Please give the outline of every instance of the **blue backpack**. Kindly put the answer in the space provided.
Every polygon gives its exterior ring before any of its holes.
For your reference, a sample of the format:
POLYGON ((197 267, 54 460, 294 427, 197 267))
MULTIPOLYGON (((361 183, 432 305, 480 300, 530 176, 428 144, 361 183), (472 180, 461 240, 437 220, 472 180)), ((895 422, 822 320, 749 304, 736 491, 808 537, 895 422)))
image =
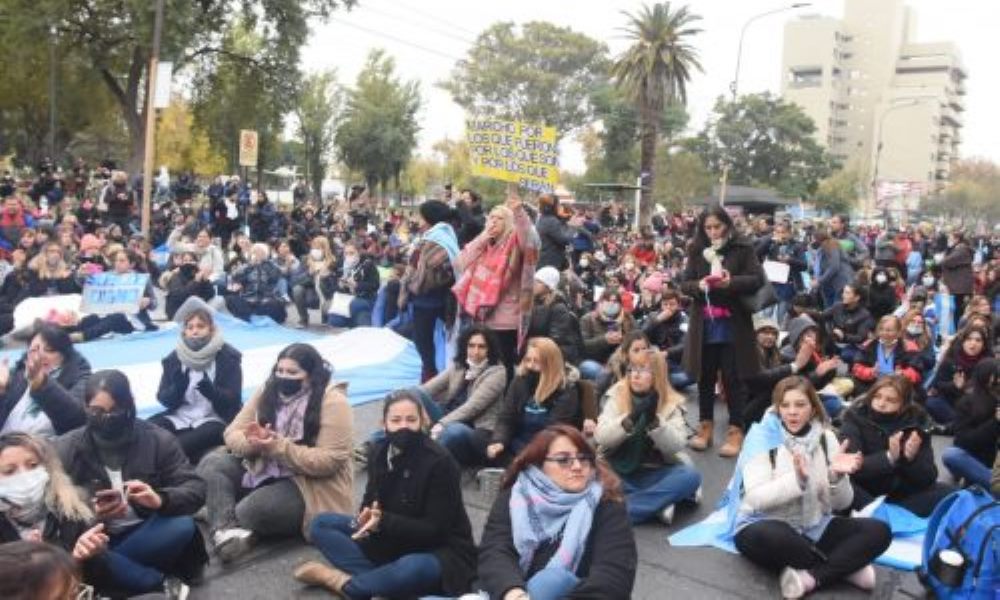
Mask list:
POLYGON ((930 517, 923 547, 922 565, 919 571, 920 579, 939 600, 952 599, 986 600, 994 598, 1000 586, 1000 503, 988 492, 977 486, 952 493, 940 502, 930 517))

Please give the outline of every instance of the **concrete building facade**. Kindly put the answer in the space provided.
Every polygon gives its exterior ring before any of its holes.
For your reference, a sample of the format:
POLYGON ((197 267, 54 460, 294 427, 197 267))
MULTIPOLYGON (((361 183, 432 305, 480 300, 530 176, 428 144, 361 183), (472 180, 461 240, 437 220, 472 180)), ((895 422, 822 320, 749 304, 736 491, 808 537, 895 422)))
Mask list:
POLYGON ((949 42, 921 43, 914 40, 915 12, 900 0, 844 0, 844 18, 806 16, 786 23, 782 64, 782 97, 798 105, 817 123, 816 137, 842 165, 856 169, 871 188, 860 195, 874 197, 874 190, 900 189, 890 183, 906 183, 909 190, 921 195, 936 193, 948 180, 952 161, 957 158, 960 146, 966 75, 957 47, 949 42))

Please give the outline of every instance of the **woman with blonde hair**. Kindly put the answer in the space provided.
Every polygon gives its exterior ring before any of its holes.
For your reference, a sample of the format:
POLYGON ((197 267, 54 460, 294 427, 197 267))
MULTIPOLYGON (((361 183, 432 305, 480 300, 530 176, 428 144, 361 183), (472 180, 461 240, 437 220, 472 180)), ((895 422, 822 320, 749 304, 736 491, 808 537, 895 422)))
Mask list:
POLYGON ((50 241, 45 244, 41 252, 29 263, 27 280, 19 300, 29 297, 39 297, 66 294, 80 293, 81 289, 72 271, 65 261, 63 250, 58 241, 50 241))
POLYGON ((93 526, 94 514, 77 489, 73 486, 52 446, 43 439, 26 433, 7 433, 0 436, 0 545, 25 540, 48 543, 66 550, 83 568, 88 583, 98 584, 102 574, 108 567, 105 563, 105 554, 109 541, 102 524, 93 526))
POLYGON ((564 423, 579 428, 581 424, 580 403, 577 386, 579 374, 575 367, 565 367, 559 346, 549 338, 531 338, 527 344, 527 349, 501 407, 493 433, 491 443, 486 447, 487 458, 501 464, 506 463, 529 443, 536 433, 553 423, 564 423))
POLYGON ((460 251, 456 265, 462 274, 453 289, 462 312, 475 322, 484 324, 492 330, 500 342, 502 358, 509 374, 513 369, 516 356, 529 328, 533 301, 534 271, 538 250, 531 222, 515 189, 511 189, 505 205, 496 207, 490 212, 484 230, 460 251))
POLYGON ((695 499, 701 483, 701 476, 683 451, 687 441, 685 418, 684 397, 670 386, 666 358, 658 351, 648 349, 630 360, 626 376, 607 391, 595 433, 595 439, 599 448, 623 483, 629 516, 633 524, 641 523, 656 515, 667 524, 672 523, 675 504, 682 500, 695 499))
POLYGON ((323 313, 337 286, 337 277, 336 258, 331 249, 329 241, 325 236, 320 235, 313 238, 310 244, 310 251, 304 262, 304 269, 295 279, 292 286, 292 299, 299 317, 298 328, 307 328, 309 321, 308 309, 313 308, 319 308, 323 313))
POLYGON ((904 344, 909 347, 911 353, 918 363, 918 367, 922 373, 929 374, 933 369, 936 359, 936 350, 933 335, 920 308, 914 308, 907 311, 903 316, 901 320, 904 344))

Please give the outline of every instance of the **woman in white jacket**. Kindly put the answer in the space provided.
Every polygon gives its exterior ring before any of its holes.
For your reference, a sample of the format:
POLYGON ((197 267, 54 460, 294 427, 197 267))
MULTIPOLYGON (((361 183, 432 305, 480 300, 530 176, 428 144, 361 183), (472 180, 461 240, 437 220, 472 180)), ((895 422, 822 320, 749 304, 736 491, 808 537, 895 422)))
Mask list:
POLYGON ((701 484, 701 476, 683 451, 687 444, 687 434, 683 407, 685 398, 670 386, 664 353, 649 349, 630 360, 626 376, 607 391, 595 432, 595 439, 601 452, 622 480, 629 516, 633 524, 645 522, 655 515, 666 524, 672 523, 675 503, 684 500, 695 500, 701 484))
POLYGON ((844 579, 863 589, 872 590, 875 583, 875 572, 870 563, 890 545, 891 535, 887 525, 875 519, 837 517, 831 513, 850 507, 853 494, 848 476, 860 467, 862 459, 860 453, 848 453, 829 428, 823 406, 810 382, 803 377, 792 376, 779 381, 774 390, 771 411, 780 417, 782 442, 771 449, 741 459, 743 494, 736 523, 735 546, 741 553, 757 564, 781 573, 781 590, 784 598, 800 598, 817 588, 844 579))

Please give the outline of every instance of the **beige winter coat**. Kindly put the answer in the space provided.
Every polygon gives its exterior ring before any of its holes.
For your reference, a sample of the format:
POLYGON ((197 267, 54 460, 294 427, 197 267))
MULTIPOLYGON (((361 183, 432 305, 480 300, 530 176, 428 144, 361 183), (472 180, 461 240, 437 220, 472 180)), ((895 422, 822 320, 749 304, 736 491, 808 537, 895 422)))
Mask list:
MULTIPOLYGON (((662 456, 665 464, 690 463, 689 459, 683 451, 687 444, 687 435, 683 405, 679 405, 657 414, 658 426, 649 430, 648 434, 655 447, 662 456)), ((608 455, 626 440, 630 430, 626 430, 624 422, 629 414, 620 412, 617 399, 607 393, 602 401, 603 408, 597 422, 594 438, 602 454, 608 455)))
MULTIPOLYGON (((320 415, 320 427, 315 445, 311 447, 281 439, 272 455, 297 474, 293 478, 305 501, 305 512, 302 527, 303 533, 308 540, 308 527, 314 516, 321 513, 330 512, 353 514, 353 464, 352 460, 353 426, 352 411, 342 391, 330 385, 323 399, 320 415)), ((259 389, 245 405, 225 431, 224 438, 227 448, 236 455, 249 456, 252 451, 245 434, 245 429, 255 418, 260 397, 259 389)))

